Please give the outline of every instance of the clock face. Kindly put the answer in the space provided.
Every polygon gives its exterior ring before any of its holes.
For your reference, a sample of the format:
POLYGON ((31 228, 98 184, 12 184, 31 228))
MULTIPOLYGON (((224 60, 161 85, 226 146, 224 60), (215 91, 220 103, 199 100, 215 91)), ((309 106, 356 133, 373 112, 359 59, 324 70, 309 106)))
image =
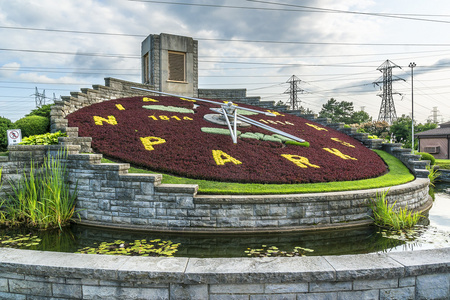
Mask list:
MULTIPOLYGON (((310 144, 300 144, 253 125, 238 127, 238 135, 237 144, 233 143, 227 126, 222 124, 210 109, 220 107, 214 104, 174 97, 159 96, 155 97, 133 97, 106 101, 83 108, 67 116, 69 127, 79 127, 79 136, 92 137, 92 149, 109 157, 147 168, 154 171, 192 178, 221 181, 261 183, 281 183, 285 184, 355 180, 376 177, 387 172, 386 166, 378 155, 347 135, 313 122, 293 115, 276 113, 274 117, 238 110, 239 114, 305 140, 310 144)), ((239 104, 238 108, 243 107, 263 111, 262 108, 239 104)))

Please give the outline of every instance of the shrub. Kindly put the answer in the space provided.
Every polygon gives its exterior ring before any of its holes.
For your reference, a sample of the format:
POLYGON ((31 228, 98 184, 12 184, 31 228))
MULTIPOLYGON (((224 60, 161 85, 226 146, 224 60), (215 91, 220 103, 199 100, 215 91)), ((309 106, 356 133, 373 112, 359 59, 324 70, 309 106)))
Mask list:
POLYGON ((34 135, 43 134, 47 133, 49 131, 49 127, 50 123, 48 118, 40 116, 29 116, 22 118, 17 121, 12 126, 18 129, 21 129, 22 135, 22 137, 26 137, 34 135))
POLYGON ((53 104, 46 104, 48 105, 44 105, 39 108, 34 109, 28 114, 25 116, 40 116, 45 117, 49 119, 50 118, 51 106, 52 108, 53 104))
POLYGON ((417 152, 418 155, 421 155, 421 160, 430 160, 430 164, 433 165, 435 164, 435 160, 434 156, 428 153, 424 152, 417 152))
POLYGON ((68 135, 65 133, 63 133, 59 131, 55 133, 48 133, 40 135, 35 135, 27 137, 24 138, 20 144, 23 145, 53 145, 58 144, 58 138, 61 137, 65 137, 68 135))
POLYGON ((12 123, 9 119, 2 117, 0 117, 0 150, 4 150, 6 149, 8 145, 7 132, 8 129, 11 129, 12 123))

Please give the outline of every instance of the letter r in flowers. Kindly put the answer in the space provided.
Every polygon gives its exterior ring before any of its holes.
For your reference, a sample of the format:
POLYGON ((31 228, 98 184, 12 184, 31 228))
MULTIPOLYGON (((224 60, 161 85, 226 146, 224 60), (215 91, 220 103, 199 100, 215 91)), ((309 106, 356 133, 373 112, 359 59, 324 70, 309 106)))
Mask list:
POLYGON ((114 116, 108 116, 108 119, 101 117, 97 116, 93 116, 93 118, 96 126, 97 125, 103 125, 103 122, 105 122, 111 125, 116 125, 118 124, 114 116))
POLYGON ((297 155, 285 154, 281 154, 281 156, 287 159, 293 163, 301 168, 306 168, 311 167, 316 168, 320 168, 320 166, 310 163, 308 158, 297 155))
POLYGON ((357 160, 357 159, 345 154, 344 154, 337 149, 333 148, 332 149, 328 148, 322 148, 325 150, 330 153, 335 155, 345 160, 349 159, 352 160, 357 160))
POLYGON ((151 137, 141 137, 140 139, 146 150, 150 151, 154 150, 154 145, 162 144, 166 142, 164 139, 157 137, 149 136, 151 137))
POLYGON ((236 159, 224 152, 220 150, 212 150, 213 157, 217 165, 223 165, 228 162, 231 162, 237 165, 240 164, 242 164, 242 162, 236 159))

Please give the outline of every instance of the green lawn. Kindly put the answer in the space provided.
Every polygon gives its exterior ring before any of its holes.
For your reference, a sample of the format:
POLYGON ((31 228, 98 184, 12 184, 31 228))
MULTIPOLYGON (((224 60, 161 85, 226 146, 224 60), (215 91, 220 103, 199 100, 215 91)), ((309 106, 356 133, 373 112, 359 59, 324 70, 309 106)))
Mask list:
POLYGON ((450 169, 450 160, 448 159, 436 159, 436 160, 435 164, 439 166, 440 169, 450 169))
MULTIPOLYGON (((305 193, 358 190, 364 189, 379 188, 402 184, 414 180, 414 176, 410 172, 399 160, 384 151, 374 150, 386 163, 389 167, 389 172, 382 176, 375 178, 363 180, 339 182, 301 184, 261 184, 235 183, 211 181, 186 178, 163 174, 163 178, 162 183, 175 184, 199 184, 199 193, 204 194, 282 194, 305 193)), ((158 173, 142 169, 130 168, 129 173, 149 173, 153 174, 158 173)), ((113 162, 103 158, 102 162, 113 162)))

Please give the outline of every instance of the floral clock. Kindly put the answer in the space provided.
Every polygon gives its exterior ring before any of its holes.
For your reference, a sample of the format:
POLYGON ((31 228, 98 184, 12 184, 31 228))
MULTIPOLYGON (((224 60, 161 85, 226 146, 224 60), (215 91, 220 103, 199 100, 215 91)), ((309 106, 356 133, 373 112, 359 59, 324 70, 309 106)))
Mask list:
MULTIPOLYGON (((237 143, 233 143, 227 126, 211 119, 213 104, 179 97, 158 96, 156 97, 133 97, 106 101, 83 108, 67 116, 70 127, 79 127, 79 135, 92 137, 92 148, 108 157, 114 158, 156 171, 185 177, 220 181, 262 183, 278 183, 283 184, 355 180, 376 177, 388 172, 386 166, 378 155, 347 135, 308 120, 289 114, 283 114, 271 111, 276 116, 268 116, 238 109, 236 113, 307 141, 302 143, 264 129, 243 123, 237 130, 237 143)), ((261 110, 263 109, 239 103, 239 107, 261 110)))

